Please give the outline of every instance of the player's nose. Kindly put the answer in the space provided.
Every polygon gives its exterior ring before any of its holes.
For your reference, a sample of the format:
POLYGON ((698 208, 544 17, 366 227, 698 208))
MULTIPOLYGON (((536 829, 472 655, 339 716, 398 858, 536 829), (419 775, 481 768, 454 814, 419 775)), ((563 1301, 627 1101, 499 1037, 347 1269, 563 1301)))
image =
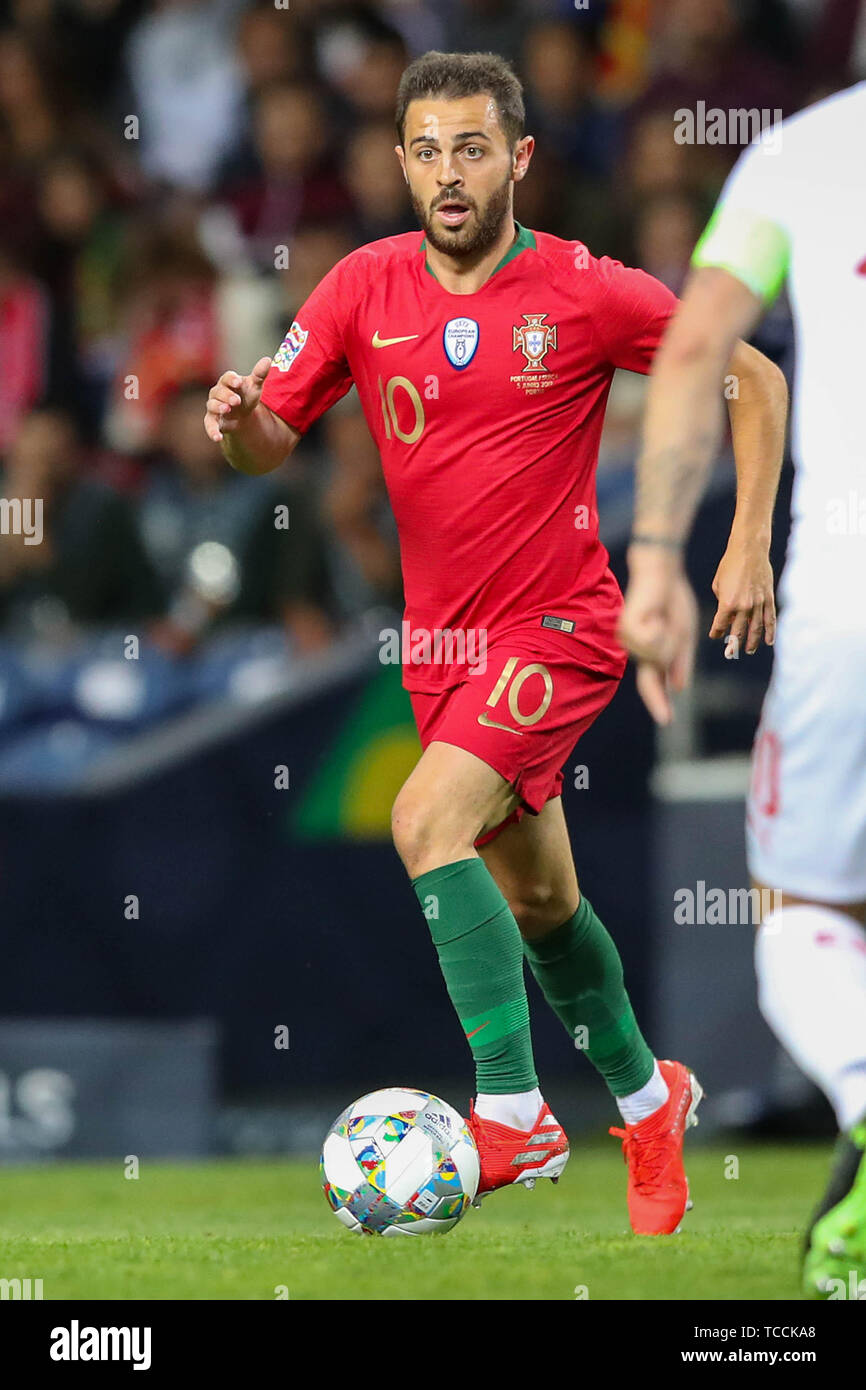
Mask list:
POLYGON ((437 175, 437 180, 443 189, 461 186, 463 181, 458 169, 452 162, 451 155, 443 153, 437 175))

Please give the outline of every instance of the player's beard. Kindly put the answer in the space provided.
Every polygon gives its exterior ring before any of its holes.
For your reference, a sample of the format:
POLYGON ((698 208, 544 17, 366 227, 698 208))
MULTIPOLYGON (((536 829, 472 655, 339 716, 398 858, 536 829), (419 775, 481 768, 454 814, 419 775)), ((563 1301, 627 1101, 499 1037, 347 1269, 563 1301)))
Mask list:
MULTIPOLYGON (((507 218, 512 215, 510 205, 510 192, 512 180, 510 176, 492 193, 480 214, 476 203, 458 190, 453 196, 454 200, 465 204, 470 210, 470 217, 462 226, 450 229, 435 221, 435 210, 429 210, 415 194, 411 194, 414 211, 432 247, 438 252, 462 258, 480 257, 495 243, 507 218)), ((449 201, 449 197, 439 193, 436 200, 436 208, 449 201)))

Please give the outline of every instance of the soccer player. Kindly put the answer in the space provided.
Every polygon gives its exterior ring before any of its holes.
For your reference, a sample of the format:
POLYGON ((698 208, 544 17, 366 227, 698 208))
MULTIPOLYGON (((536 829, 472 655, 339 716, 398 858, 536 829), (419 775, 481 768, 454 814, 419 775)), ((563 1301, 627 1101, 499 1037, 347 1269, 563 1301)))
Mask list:
MULTIPOLYGON (((682 584, 681 552, 717 437, 716 374, 739 334, 748 334, 788 278, 797 335, 795 478, 792 528, 780 591, 781 611, 774 667, 755 741, 747 820, 748 861, 754 886, 780 891, 779 906, 764 917, 755 939, 760 1008, 783 1045, 828 1096, 841 1128, 835 1171, 808 1236, 803 1283, 809 1295, 846 1297, 866 1279, 866 621, 866 410, 864 406, 864 336, 866 332, 866 176, 861 137, 866 125, 866 83, 861 83, 785 121, 772 144, 753 146, 740 157, 698 247, 684 299, 654 365, 645 423, 635 527, 645 542, 629 554, 630 570, 621 634, 632 652, 648 664, 652 706, 663 719, 669 711, 665 684, 672 662, 684 663, 688 644, 673 630, 672 596, 682 584)), ((732 616, 720 610, 711 635, 724 636, 732 616)), ((767 498, 776 484, 769 468, 760 484, 767 498)))
MULTIPOLYGON (((594 475, 606 400, 616 366, 646 373, 676 301, 666 288, 645 274, 513 221, 513 188, 528 172, 534 141, 524 134, 522 88, 507 63, 495 56, 430 53, 408 66, 398 90, 396 150, 422 230, 365 245, 336 264, 310 296, 272 361, 263 357, 248 376, 226 371, 209 394, 204 427, 234 468, 258 474, 279 466, 313 422, 355 384, 380 455, 400 538, 408 628, 403 669, 424 751, 393 806, 393 838, 429 926, 448 991, 476 1063, 477 1093, 469 1114, 481 1159, 480 1196, 508 1184, 560 1177, 568 1156, 567 1139, 543 1099, 534 1067, 523 968, 524 952, 548 1002, 607 1082, 623 1118, 632 1226, 642 1234, 671 1233, 678 1227, 689 1199, 681 1152, 684 1130, 693 1120, 702 1089, 684 1064, 654 1058, 631 1011, 616 946, 578 885, 561 803, 562 762, 616 691, 627 658, 614 636, 622 599, 598 536, 594 475)), ((730 412, 745 493, 765 449, 781 456, 783 434, 766 402, 779 394, 778 372, 744 343, 730 359, 744 386, 730 412)), ((730 549, 739 568, 752 564, 735 536, 730 549)), ((736 583, 725 580, 726 601, 737 603, 736 583)))

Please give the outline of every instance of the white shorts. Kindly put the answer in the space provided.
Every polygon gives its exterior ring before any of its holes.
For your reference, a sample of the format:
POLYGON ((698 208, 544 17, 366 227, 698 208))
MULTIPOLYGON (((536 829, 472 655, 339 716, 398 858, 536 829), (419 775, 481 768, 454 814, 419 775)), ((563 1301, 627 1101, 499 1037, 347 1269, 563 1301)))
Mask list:
POLYGON ((771 888, 810 899, 841 904, 866 901, 866 620, 852 617, 846 625, 830 612, 820 618, 799 616, 790 606, 781 615, 774 652, 774 666, 754 744, 746 830, 748 865, 753 878, 771 888))

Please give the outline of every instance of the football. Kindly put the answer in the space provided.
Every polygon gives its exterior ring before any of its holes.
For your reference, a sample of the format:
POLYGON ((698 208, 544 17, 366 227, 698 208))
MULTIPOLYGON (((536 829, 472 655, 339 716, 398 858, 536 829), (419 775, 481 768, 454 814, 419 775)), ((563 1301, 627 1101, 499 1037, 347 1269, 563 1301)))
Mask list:
POLYGON ((382 1089, 363 1096, 339 1114, 326 1135, 319 1167, 325 1195, 338 1220, 351 1231, 388 1236, 445 1233, 455 1226, 476 1196, 479 1180, 479 1157, 474 1139, 463 1117, 441 1098, 421 1090, 400 1087, 382 1089))

